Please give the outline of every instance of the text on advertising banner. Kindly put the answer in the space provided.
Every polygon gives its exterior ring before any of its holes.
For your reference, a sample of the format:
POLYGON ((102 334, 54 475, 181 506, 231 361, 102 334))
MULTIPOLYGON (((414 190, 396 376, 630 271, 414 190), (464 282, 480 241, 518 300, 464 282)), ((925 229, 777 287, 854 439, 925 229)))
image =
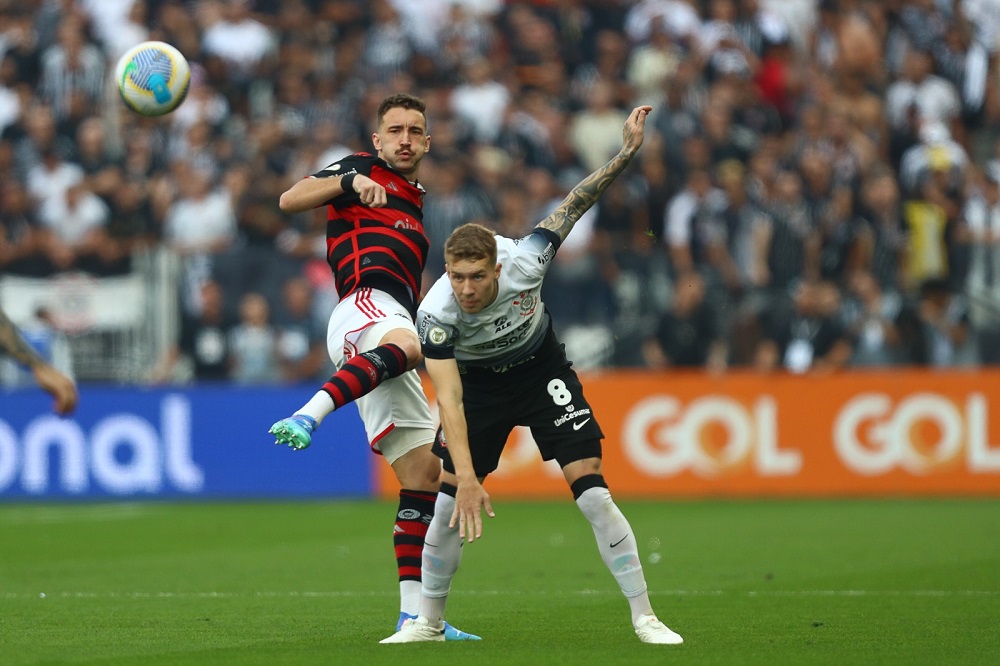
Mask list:
POLYGON ((312 446, 299 452, 275 444, 268 430, 272 423, 292 412, 312 395, 312 389, 212 387, 159 390, 132 388, 98 388, 83 386, 78 411, 70 418, 59 418, 51 412, 51 397, 37 389, 0 393, 0 499, 143 498, 273 498, 367 496, 373 491, 373 458, 356 408, 350 406, 329 416, 315 434, 312 446))
MULTIPOLYGON (((1000 371, 947 371, 900 370, 889 372, 852 372, 821 376, 766 375, 735 373, 716 378, 700 374, 620 371, 583 376, 584 391, 603 430, 603 472, 616 497, 733 496, 1000 495, 1000 371)), ((486 479, 486 490, 496 497, 569 497, 565 481, 555 462, 543 463, 528 430, 518 427, 509 440, 498 470, 486 479)), ((397 486, 394 479, 378 470, 381 495, 392 496, 397 486)), ((557 427, 570 428, 583 417, 571 417, 557 427)))

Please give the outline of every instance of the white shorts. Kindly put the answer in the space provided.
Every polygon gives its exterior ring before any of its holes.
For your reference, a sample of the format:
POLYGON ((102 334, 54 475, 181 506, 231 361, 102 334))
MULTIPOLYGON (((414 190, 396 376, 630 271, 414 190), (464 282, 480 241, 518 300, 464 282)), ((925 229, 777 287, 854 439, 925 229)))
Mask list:
MULTIPOLYGON (((409 451, 434 441, 435 427, 418 373, 414 369, 382 383, 371 392, 356 401, 372 450, 383 455, 391 465, 409 451)), ((416 334, 416 329, 408 310, 385 292, 364 288, 349 295, 336 306, 329 320, 327 341, 330 358, 338 369, 350 358, 376 347, 383 336, 391 330, 406 329, 416 334)))

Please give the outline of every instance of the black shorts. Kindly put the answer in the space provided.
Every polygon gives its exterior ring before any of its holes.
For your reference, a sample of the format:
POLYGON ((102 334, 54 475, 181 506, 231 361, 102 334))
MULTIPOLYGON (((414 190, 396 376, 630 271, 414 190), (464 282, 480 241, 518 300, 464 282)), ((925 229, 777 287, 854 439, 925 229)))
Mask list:
MULTIPOLYGON (((496 469, 508 437, 517 425, 529 428, 544 460, 556 459, 561 467, 578 460, 601 456, 601 441, 604 435, 583 393, 582 384, 565 355, 564 347, 550 329, 543 343, 530 359, 502 372, 491 369, 467 366, 462 368, 463 402, 473 463, 477 476, 483 477, 496 469)), ((455 473, 440 427, 432 450, 443 459, 445 471, 455 473)))

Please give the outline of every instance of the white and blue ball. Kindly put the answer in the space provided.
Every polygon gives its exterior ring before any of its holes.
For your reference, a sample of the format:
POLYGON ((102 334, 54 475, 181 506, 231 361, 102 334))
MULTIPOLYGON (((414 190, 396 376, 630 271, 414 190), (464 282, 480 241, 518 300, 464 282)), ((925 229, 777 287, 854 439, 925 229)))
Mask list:
POLYGON ((133 111, 144 116, 159 116, 169 113, 179 106, 188 93, 191 76, 190 67, 185 57, 172 45, 157 41, 147 41, 132 47, 121 56, 115 68, 115 79, 124 104, 133 111))

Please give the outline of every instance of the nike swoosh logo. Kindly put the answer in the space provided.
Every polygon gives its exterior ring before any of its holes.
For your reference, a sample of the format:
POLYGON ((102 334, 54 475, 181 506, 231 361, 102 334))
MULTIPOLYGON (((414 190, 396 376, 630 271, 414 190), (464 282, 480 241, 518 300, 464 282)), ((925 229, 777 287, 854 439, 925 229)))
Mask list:
POLYGON ((613 548, 620 544, 626 539, 628 535, 627 535, 620 540, 614 543, 610 544, 610 547, 613 548))
POLYGON ((588 418, 581 422, 574 422, 573 425, 573 429, 576 431, 583 427, 583 426, 592 419, 588 418))

